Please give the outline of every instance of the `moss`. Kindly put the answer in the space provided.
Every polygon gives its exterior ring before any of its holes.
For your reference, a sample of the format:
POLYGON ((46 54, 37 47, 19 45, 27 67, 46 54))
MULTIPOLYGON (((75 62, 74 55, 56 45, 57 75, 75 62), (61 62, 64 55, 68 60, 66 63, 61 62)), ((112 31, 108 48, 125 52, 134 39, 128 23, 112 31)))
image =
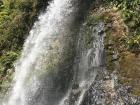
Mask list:
POLYGON ((17 53, 10 51, 12 52, 7 52, 7 53, 0 57, 0 90, 5 91, 6 91, 6 90, 10 85, 11 80, 12 76, 13 71, 14 72, 13 68, 14 70, 14 66, 13 65, 19 55, 19 52, 15 52, 17 53))
MULTIPOLYGON (((91 14, 87 17, 86 22, 86 23, 83 28, 83 32, 85 39, 84 37, 85 48, 89 48, 87 49, 91 48, 93 43, 92 43, 94 39, 93 36, 93 27, 95 27, 99 20, 98 18, 100 17, 93 17, 91 14)), ((95 31, 96 31, 96 30, 95 29, 95 31)))

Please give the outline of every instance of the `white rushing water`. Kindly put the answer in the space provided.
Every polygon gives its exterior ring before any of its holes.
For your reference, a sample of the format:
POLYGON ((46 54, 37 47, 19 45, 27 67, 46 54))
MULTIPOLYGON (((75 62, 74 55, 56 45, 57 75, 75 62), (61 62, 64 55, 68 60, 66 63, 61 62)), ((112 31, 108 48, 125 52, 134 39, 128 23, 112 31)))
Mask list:
POLYGON ((9 100, 6 102, 2 103, 2 105, 27 105, 29 99, 27 99, 28 92, 27 94, 28 87, 27 82, 28 84, 28 78, 30 77, 33 83, 31 84, 30 88, 32 88, 32 92, 36 92, 36 91, 40 84, 37 80, 36 74, 31 77, 29 76, 34 72, 43 70, 42 64, 43 66, 43 60, 42 62, 43 55, 45 55, 47 54, 50 47, 53 42, 53 39, 58 37, 61 33, 67 29, 65 28, 71 20, 73 11, 75 9, 72 5, 72 0, 55 0, 51 2, 48 8, 45 13, 39 16, 39 18, 38 22, 35 23, 34 26, 30 32, 30 34, 26 41, 24 45, 24 48, 22 52, 21 58, 20 58, 15 66, 15 71, 16 71, 14 79, 15 81, 12 91, 10 93, 9 100))

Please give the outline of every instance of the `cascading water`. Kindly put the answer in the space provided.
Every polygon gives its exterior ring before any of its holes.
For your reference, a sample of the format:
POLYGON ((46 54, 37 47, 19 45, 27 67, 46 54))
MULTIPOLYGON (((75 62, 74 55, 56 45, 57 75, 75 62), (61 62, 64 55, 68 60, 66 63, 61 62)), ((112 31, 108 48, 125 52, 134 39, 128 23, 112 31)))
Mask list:
MULTIPOLYGON (((104 38, 105 34, 100 32, 104 32, 104 23, 100 22, 100 23, 96 25, 93 27, 91 27, 91 31, 90 35, 93 37, 93 41, 91 43, 91 48, 85 48, 85 36, 83 31, 84 25, 83 26, 81 29, 80 34, 78 39, 77 50, 77 55, 75 58, 75 64, 73 65, 75 73, 75 75, 73 81, 74 81, 73 84, 72 89, 69 90, 67 95, 66 95, 62 101, 59 105, 83 105, 82 103, 83 103, 83 100, 85 97, 86 92, 88 91, 94 82, 95 79, 98 74, 98 72, 103 70, 104 68, 103 63, 104 42, 104 38)), ((86 103, 85 105, 93 105, 95 104, 86 103)))
POLYGON ((15 66, 16 71, 14 80, 15 80, 12 91, 10 93, 8 102, 4 101, 1 105, 82 105, 84 97, 86 93, 94 82, 95 79, 99 71, 103 69, 102 64, 102 58, 104 46, 103 43, 104 38, 104 34, 98 34, 104 30, 104 25, 101 21, 97 26, 91 28, 91 35, 93 39, 90 49, 85 47, 85 36, 83 31, 84 25, 82 27, 79 35, 74 35, 77 34, 73 28, 79 26, 75 23, 76 14, 78 10, 78 0, 55 0, 50 3, 50 5, 44 14, 40 15, 38 22, 35 23, 33 28, 30 32, 30 34, 25 43, 24 46, 21 57, 15 66), (74 54, 76 51, 76 55, 74 54))
MULTIPOLYGON (((73 14, 76 9, 72 4, 73 0, 55 0, 51 2, 50 5, 46 11, 47 12, 39 16, 39 21, 35 23, 35 24, 33 28, 30 32, 30 34, 26 41, 24 45, 24 48, 20 59, 15 66, 16 71, 15 76, 15 83, 13 86, 13 88, 9 98, 8 102, 3 102, 3 104, 1 105, 31 105, 32 103, 29 101, 34 101, 32 98, 32 96, 36 95, 36 93, 38 90, 41 84, 38 79, 38 73, 43 72, 44 69, 46 69, 44 66, 47 61, 47 57, 46 56, 48 56, 51 49, 53 49, 52 44, 57 41, 56 38, 57 40, 60 36, 61 35, 68 32, 68 30, 67 32, 69 26, 72 22, 73 16, 73 14)), ((50 105, 49 102, 40 99, 40 101, 33 104, 33 105, 50 105)), ((63 50, 58 48, 59 52, 60 51, 63 50)))

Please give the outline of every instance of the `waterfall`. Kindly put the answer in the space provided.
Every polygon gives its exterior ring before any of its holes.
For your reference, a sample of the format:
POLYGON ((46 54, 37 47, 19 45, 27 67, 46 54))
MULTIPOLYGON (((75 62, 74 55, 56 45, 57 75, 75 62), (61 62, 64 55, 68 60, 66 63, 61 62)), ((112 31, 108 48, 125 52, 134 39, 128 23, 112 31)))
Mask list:
MULTIPOLYGON (((34 24, 34 25, 29 33, 29 35, 25 41, 20 57, 15 64, 15 72, 13 80, 10 88, 7 93, 0 101, 0 105, 140 105, 140 97, 134 96, 131 94, 134 87, 124 86, 120 83, 122 78, 119 72, 121 69, 120 63, 121 59, 121 53, 117 47, 113 36, 114 32, 119 26, 115 27, 112 19, 114 20, 113 16, 117 16, 115 14, 110 16, 110 12, 115 12, 110 9, 102 6, 105 3, 100 0, 50 0, 49 4, 45 11, 39 15, 38 20, 34 24), (107 21, 104 16, 106 13, 111 19, 107 21), (99 13, 99 14, 95 15, 94 13, 99 13), (103 11, 101 14, 98 12, 103 11)), ((2 84, 1 88, 7 87, 7 81, 3 81, 9 79, 9 73, 11 77, 11 73, 8 68, 3 71, 9 72, 2 79, 2 84), (2 85, 5 82, 6 84, 2 85)), ((11 57, 5 60, 10 60, 10 65, 12 60, 11 57)), ((119 11, 115 9, 118 17, 119 15, 119 11)), ((122 30, 124 25, 121 21, 122 27, 120 23, 122 30)), ((48 0, 46 1, 48 4, 48 0)))
MULTIPOLYGON (((73 18, 73 14, 76 9, 73 5, 73 0, 55 0, 51 2, 45 13, 41 14, 38 19, 38 20, 34 25, 34 26, 30 32, 30 34, 26 41, 24 45, 24 49, 23 49, 21 57, 17 62, 15 66, 15 75, 14 79, 15 83, 13 84, 13 88, 10 93, 9 99, 7 102, 3 102, 3 104, 1 105, 32 105, 28 103, 32 100, 30 96, 34 96, 38 90, 41 84, 38 79, 38 73, 42 72, 46 69, 44 66, 44 65, 47 61, 47 57, 45 60, 45 57, 49 55, 51 49, 53 49, 52 46, 52 45, 62 34, 67 33, 67 29, 71 23, 73 18)), ((36 105, 50 105, 47 103, 41 102, 37 102, 36 105)), ((57 49, 60 51, 63 49, 57 49)))
POLYGON ((86 93, 94 82, 95 79, 99 71, 103 69, 102 65, 103 63, 102 59, 103 55, 104 47, 103 40, 104 42, 104 34, 101 33, 104 29, 104 25, 102 22, 95 26, 90 28, 91 32, 91 36, 93 39, 91 43, 91 47, 86 49, 85 44, 84 26, 86 23, 82 25, 79 33, 79 28, 80 22, 74 21, 77 19, 84 19, 79 16, 85 14, 87 10, 86 6, 84 3, 87 2, 88 7, 91 0, 83 2, 83 6, 86 10, 85 11, 82 7, 78 7, 80 1, 76 0, 52 0, 45 13, 43 13, 39 16, 38 21, 34 25, 31 31, 24 44, 24 47, 20 58, 15 65, 15 71, 13 87, 9 93, 9 97, 7 103, 5 100, 1 105, 82 105, 84 98, 86 93), (81 12, 80 9, 83 10, 81 14, 76 14, 81 12))
MULTIPOLYGON (((67 94, 60 103, 59 105, 84 105, 83 102, 86 93, 91 87, 94 83, 95 79, 98 74, 98 72, 103 70, 104 68, 103 56, 104 50, 104 41, 105 33, 101 33, 104 31, 104 23, 102 22, 100 22, 96 25, 91 27, 91 31, 90 35, 93 37, 93 41, 91 43, 91 47, 89 48, 85 48, 85 39, 84 34, 85 26, 83 26, 87 23, 84 23, 81 29, 78 40, 77 45, 77 54, 75 58, 75 62, 77 62, 73 65, 75 73, 74 80, 73 80, 74 82, 72 87, 68 92, 67 94)), ((86 105, 93 105, 94 104, 86 103, 86 105)))

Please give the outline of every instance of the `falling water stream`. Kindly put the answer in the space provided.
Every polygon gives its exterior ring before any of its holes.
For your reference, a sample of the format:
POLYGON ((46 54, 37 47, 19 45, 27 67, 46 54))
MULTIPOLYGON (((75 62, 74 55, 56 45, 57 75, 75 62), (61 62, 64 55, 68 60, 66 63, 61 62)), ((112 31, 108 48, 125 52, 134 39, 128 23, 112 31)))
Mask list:
MULTIPOLYGON (((92 27, 91 29, 91 33, 90 33, 94 40, 93 41, 91 44, 91 48, 85 48, 85 39, 83 30, 84 26, 84 23, 83 26, 82 25, 81 30, 79 36, 76 51, 77 49, 77 54, 75 58, 75 62, 77 62, 73 65, 75 73, 73 85, 71 89, 70 90, 69 89, 67 94, 59 105, 83 105, 82 103, 86 93, 91 87, 94 82, 97 75, 100 70, 104 69, 104 61, 103 63, 104 55, 104 38, 105 34, 103 33, 99 33, 104 31, 104 23, 100 22, 97 25, 92 27)), ((87 105, 93 105, 89 103, 88 103, 87 105)))
MULTIPOLYGON (((28 95, 36 93, 36 91, 40 85, 39 81, 38 83, 37 72, 38 72, 44 71, 42 70, 46 68, 43 68, 44 61, 43 60, 44 56, 48 54, 50 48, 52 43, 53 43, 54 39, 58 38, 59 36, 60 35, 67 31, 67 29, 69 25, 69 23, 71 23, 73 12, 76 8, 72 5, 72 1, 74 0, 55 0, 51 2, 45 13, 44 13, 39 16, 39 18, 38 22, 35 23, 34 26, 30 32, 30 34, 26 41, 24 45, 24 48, 22 52, 21 58, 20 58, 15 66, 16 71, 14 79, 15 80, 15 84, 13 86, 8 103, 6 102, 3 103, 3 105, 27 105, 30 98, 28 98, 28 95), (31 89, 31 93, 27 91, 31 89), (28 84, 31 83, 28 87, 27 83, 28 84)), ((47 103, 46 104, 40 103, 36 104, 39 105, 46 105, 47 103)))
MULTIPOLYGON (((56 68, 58 62, 61 62, 60 58, 63 59, 65 51, 65 47, 67 47, 67 41, 65 37, 69 37, 68 41, 74 39, 74 37, 70 38, 71 26, 75 17, 77 9, 76 4, 78 0, 52 0, 50 4, 46 10, 46 12, 40 15, 37 22, 36 21, 28 37, 25 42, 21 57, 14 66, 16 71, 14 77, 14 82, 13 87, 9 93, 9 97, 8 101, 4 101, 1 105, 81 105, 86 92, 90 87, 93 83, 99 70, 103 68, 101 67, 102 63, 102 57, 103 53, 104 45, 103 46, 104 35, 98 35, 98 32, 102 31, 104 27, 103 23, 99 23, 92 31, 92 35, 93 39, 92 47, 86 50, 82 31, 82 27, 77 39, 75 38, 74 42, 76 45, 76 52, 74 59, 74 63, 69 65, 70 61, 66 66, 66 68, 60 66, 56 68), (60 75, 58 68, 64 70, 63 74, 64 73, 68 74, 68 72, 73 71, 71 74, 70 83, 71 84, 67 83, 69 79, 67 80, 67 74, 64 78, 60 75), (46 72, 47 68, 52 68, 53 66, 54 72, 47 70, 46 72), (63 89, 61 85, 66 85, 64 84, 69 84, 63 89), (67 65, 72 67, 70 71, 67 67, 67 65), (60 78, 61 83, 56 82, 60 78)), ((65 65, 66 62, 62 62, 62 66, 65 65)), ((72 52, 68 51, 67 55, 72 52)), ((70 47, 66 50, 71 49, 70 47)))

